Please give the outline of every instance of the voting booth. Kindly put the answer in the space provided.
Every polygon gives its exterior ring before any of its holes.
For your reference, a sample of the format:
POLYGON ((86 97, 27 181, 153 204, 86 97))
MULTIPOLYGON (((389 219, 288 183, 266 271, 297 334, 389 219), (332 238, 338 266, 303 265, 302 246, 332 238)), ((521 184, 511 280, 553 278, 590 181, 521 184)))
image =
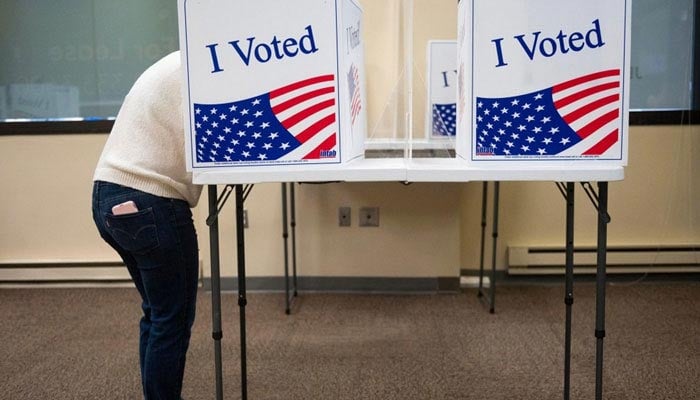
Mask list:
POLYGON ((426 106, 426 135, 432 139, 444 139, 456 137, 457 65, 457 42, 453 40, 432 40, 428 42, 426 60, 427 67, 428 85, 426 106))
POLYGON ((590 0, 584 4, 571 0, 535 0, 526 2, 506 0, 464 0, 459 3, 458 56, 457 155, 472 165, 542 164, 546 162, 561 166, 568 165, 562 161, 625 166, 627 162, 631 1, 590 0))
POLYGON ((265 167, 303 164, 309 168, 321 164, 341 164, 363 156, 367 122, 363 47, 361 34, 362 10, 354 0, 325 1, 321 0, 276 1, 272 0, 179 0, 180 44, 184 77, 183 95, 188 170, 222 170, 241 167, 265 167))
MULTIPOLYGON (((246 299, 244 201, 255 183, 281 182, 287 314, 289 310, 289 279, 287 245, 287 211, 292 209, 292 234, 294 238, 294 184, 288 199, 287 184, 297 182, 482 182, 481 259, 478 292, 494 313, 500 181, 553 181, 567 202, 566 289, 573 285, 573 227, 575 182, 580 182, 597 211, 598 232, 597 259, 596 346, 601 349, 604 336, 604 297, 608 210, 608 182, 623 179, 627 160, 630 0, 589 0, 585 5, 573 0, 461 0, 457 7, 452 0, 448 8, 454 24, 441 23, 429 31, 416 22, 439 6, 434 3, 400 0, 380 2, 386 14, 368 15, 368 20, 382 25, 365 44, 362 39, 362 10, 354 0, 179 0, 180 36, 184 78, 183 90, 188 164, 195 184, 208 185, 209 215, 213 297, 219 288, 218 214, 230 193, 235 190, 238 281, 241 336, 241 399, 247 395, 245 315, 246 299), (484 290, 484 242, 487 217, 488 182, 494 182, 492 260, 488 294, 484 290), (366 43, 372 104, 371 138, 379 155, 364 157, 367 117, 363 47, 366 43), (427 44, 426 66, 420 65, 427 44), (227 185, 220 194, 216 185, 227 185), (597 193, 590 182, 598 182, 597 193)), ((220 342, 220 303, 212 307, 214 340, 220 342)), ((596 354, 596 389, 602 388, 602 352, 596 354)), ((220 361, 217 373, 217 389, 223 388, 220 361)), ((571 343, 570 318, 565 342, 571 343)), ((565 299, 570 312, 573 297, 565 299)))

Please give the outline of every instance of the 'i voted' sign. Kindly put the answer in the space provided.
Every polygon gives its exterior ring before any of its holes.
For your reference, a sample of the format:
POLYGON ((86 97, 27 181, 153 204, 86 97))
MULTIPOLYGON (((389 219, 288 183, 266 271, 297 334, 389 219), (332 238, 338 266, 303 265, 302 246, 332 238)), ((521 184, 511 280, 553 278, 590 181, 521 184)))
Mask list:
POLYGON ((611 164, 625 165, 627 161, 627 143, 629 96, 630 0, 591 0, 584 3, 573 0, 462 0, 459 5, 458 54, 458 132, 457 155, 473 163, 496 162, 502 163, 538 161, 593 161, 611 164))
POLYGON ((428 107, 426 114, 427 131, 430 138, 446 138, 456 136, 457 68, 457 42, 453 40, 430 40, 427 47, 428 85, 428 107))
POLYGON ((364 85, 364 62, 361 28, 362 9, 352 0, 179 0, 180 46, 183 60, 185 117, 188 169, 278 165, 342 163, 363 155, 366 132, 366 111, 364 85))

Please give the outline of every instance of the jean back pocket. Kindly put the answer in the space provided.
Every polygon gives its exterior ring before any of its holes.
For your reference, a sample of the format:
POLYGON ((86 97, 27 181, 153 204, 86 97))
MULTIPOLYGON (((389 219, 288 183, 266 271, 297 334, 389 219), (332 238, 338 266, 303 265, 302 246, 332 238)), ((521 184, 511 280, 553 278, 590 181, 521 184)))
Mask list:
POLYGON ((135 213, 119 215, 105 214, 105 225, 111 236, 121 247, 130 252, 136 254, 146 254, 159 246, 158 234, 155 220, 155 216, 152 208, 146 208, 135 213))

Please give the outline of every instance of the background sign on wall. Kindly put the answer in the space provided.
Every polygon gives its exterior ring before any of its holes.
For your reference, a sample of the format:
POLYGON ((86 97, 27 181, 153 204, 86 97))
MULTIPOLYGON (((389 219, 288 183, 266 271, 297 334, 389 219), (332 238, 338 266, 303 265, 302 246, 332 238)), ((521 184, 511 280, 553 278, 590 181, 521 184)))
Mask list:
POLYGON ((366 112, 364 86, 364 64, 361 31, 361 9, 352 1, 297 0, 293 1, 271 0, 244 1, 240 0, 179 0, 180 39, 185 79, 184 108, 189 168, 216 168, 220 167, 342 163, 362 155, 366 130, 366 112))
POLYGON ((627 0, 591 0, 582 7, 580 2, 572 0, 475 0, 460 2, 459 53, 459 116, 457 154, 471 162, 512 162, 582 160, 625 165, 627 161, 627 142, 629 99, 629 37, 631 2, 627 0))
POLYGON ((428 42, 427 52, 428 80, 428 101, 426 113, 426 129, 430 138, 439 138, 454 137, 456 133, 456 110, 457 88, 457 42, 453 40, 449 41, 441 41, 436 40, 428 42))

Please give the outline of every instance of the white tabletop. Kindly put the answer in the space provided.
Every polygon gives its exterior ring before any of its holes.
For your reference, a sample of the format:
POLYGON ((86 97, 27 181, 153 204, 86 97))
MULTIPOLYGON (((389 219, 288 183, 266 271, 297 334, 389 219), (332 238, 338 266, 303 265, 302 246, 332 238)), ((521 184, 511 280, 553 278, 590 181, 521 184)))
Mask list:
POLYGON ((272 182, 312 182, 335 181, 361 182, 386 181, 417 182, 458 182, 481 181, 548 181, 571 182, 594 181, 616 181, 624 179, 624 170, 623 166, 593 165, 591 163, 541 164, 494 166, 470 166, 463 160, 452 158, 359 158, 344 164, 318 165, 261 166, 241 166, 193 171, 193 180, 194 184, 246 184, 272 182))

